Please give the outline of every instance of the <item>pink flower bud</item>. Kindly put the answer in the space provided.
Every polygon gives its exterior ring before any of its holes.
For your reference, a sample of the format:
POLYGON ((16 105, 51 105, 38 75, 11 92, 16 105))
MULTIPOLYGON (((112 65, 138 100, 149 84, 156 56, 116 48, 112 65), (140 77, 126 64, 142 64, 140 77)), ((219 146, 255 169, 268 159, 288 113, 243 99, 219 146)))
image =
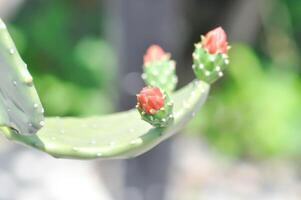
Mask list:
POLYGON ((137 96, 138 106, 146 113, 151 114, 155 114, 156 110, 157 111, 164 106, 164 96, 160 89, 157 87, 144 87, 137 96))
POLYGON ((144 56, 144 64, 145 64, 152 61, 159 60, 164 57, 165 53, 166 54, 162 48, 160 46, 156 45, 151 45, 147 50, 145 55, 144 56))
POLYGON ((202 42, 203 47, 211 54, 222 53, 227 54, 228 50, 227 36, 224 30, 220 27, 217 28, 207 33, 203 39, 202 42))

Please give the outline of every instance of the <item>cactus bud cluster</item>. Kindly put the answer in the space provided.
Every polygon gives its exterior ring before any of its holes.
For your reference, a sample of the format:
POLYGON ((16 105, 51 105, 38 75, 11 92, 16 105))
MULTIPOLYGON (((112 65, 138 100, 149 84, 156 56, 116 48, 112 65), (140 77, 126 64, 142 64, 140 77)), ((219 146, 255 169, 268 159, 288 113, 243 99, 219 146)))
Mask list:
POLYGON ((193 69, 195 74, 198 79, 203 80, 211 84, 223 76, 223 71, 229 63, 228 54, 229 45, 228 47, 227 36, 224 30, 220 27, 219 27, 211 31, 201 38, 201 42, 195 44, 195 50, 193 53, 193 69))
POLYGON ((145 55, 144 58, 144 64, 143 66, 144 72, 142 75, 143 80, 145 81, 146 85, 158 87, 168 93, 171 93, 175 88, 177 84, 177 77, 175 71, 176 62, 170 59, 170 54, 165 52, 160 46, 156 45, 151 45, 147 50, 145 55))
POLYGON ((157 127, 165 127, 169 125, 173 120, 172 110, 173 108, 173 103, 172 103, 167 95, 157 87, 147 86, 149 87, 144 87, 137 96, 137 108, 142 117, 142 119, 157 127))
POLYGON ((144 120, 156 127, 165 127, 169 125, 173 120, 173 104, 169 96, 175 88, 177 83, 177 77, 175 71, 175 61, 170 59, 170 54, 166 53, 160 46, 156 45, 151 45, 147 50, 144 56, 144 63, 143 67, 144 71, 142 77, 147 87, 143 88, 137 96, 137 108, 143 120, 144 120))

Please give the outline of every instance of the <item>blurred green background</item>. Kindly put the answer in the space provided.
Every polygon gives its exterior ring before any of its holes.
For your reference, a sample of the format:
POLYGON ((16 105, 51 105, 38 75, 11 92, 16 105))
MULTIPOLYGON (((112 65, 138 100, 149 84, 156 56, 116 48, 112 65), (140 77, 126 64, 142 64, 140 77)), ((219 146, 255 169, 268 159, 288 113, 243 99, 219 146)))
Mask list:
POLYGON ((301 1, 283 0, 281 1, 262 1, 260 15, 262 22, 262 26, 256 40, 255 44, 251 45, 239 43, 232 43, 232 49, 230 52, 231 64, 224 79, 214 86, 211 94, 202 112, 200 112, 190 127, 195 134, 201 133, 216 148, 222 152, 235 157, 263 159, 267 157, 282 156, 293 158, 299 158, 301 151, 300 147, 301 137, 301 90, 300 67, 301 1))
POLYGON ((84 115, 103 114, 113 111, 112 99, 117 95, 113 92, 116 90, 116 54, 109 43, 103 39, 105 21, 100 8, 98 1, 65 1, 55 0, 53 1, 36 1, 36 3, 26 3, 13 19, 10 24, 9 29, 23 58, 28 64, 30 70, 35 80, 35 84, 39 93, 47 115, 58 115, 62 116, 71 115, 84 115))
MULTIPOLYGON (((193 137, 203 139, 224 154, 235 157, 259 159, 271 156, 300 157, 301 153, 301 88, 300 66, 301 24, 301 1, 291 0, 261 1, 269 3, 269 6, 261 6, 259 11, 261 22, 255 41, 249 44, 234 41, 230 41, 232 48, 230 52, 231 65, 227 71, 224 78, 212 87, 212 91, 205 106, 185 131, 193 137)), ((57 115, 64 116, 71 115, 80 116, 102 114, 113 112, 116 108, 119 84, 118 77, 118 53, 106 36, 108 24, 112 22, 105 16, 106 11, 101 1, 69 1, 53 0, 51 1, 37 1, 33 4, 24 4, 17 14, 9 19, 9 29, 24 60, 28 63, 29 69, 35 79, 35 84, 45 107, 46 114, 52 116, 57 115)), ((188 38, 185 46, 189 46, 186 59, 190 60, 192 44, 188 38)), ((220 24, 203 24, 206 30, 220 24)), ((179 79, 185 79, 184 74, 179 74, 179 79)), ((193 43, 198 41, 192 37, 193 43)), ((200 34, 196 28, 195 34, 200 34)))

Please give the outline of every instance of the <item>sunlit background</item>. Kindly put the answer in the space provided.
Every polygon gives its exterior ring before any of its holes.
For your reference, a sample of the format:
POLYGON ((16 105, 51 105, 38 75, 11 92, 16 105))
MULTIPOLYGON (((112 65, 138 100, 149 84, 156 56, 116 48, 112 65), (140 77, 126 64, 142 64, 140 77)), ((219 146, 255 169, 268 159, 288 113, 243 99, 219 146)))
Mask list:
POLYGON ((228 34, 231 46, 230 57, 230 65, 223 78, 212 87, 211 93, 205 105, 190 124, 177 136, 161 144, 153 150, 136 159, 107 161, 77 161, 56 159, 31 149, 9 142, 2 136, 0 142, 0 200, 138 200, 204 200, 245 199, 298 200, 301 196, 301 103, 300 50, 301 40, 301 1, 292 0, 107 0, 0 0, 0 15, 8 25, 8 29, 34 78, 35 84, 48 116, 80 116, 99 115, 132 108, 135 104, 135 94, 144 86, 140 77, 145 49, 152 43, 159 44, 177 60, 177 73, 180 81, 179 88, 194 78, 191 68, 193 44, 199 41, 200 35, 217 26, 223 26, 228 34))

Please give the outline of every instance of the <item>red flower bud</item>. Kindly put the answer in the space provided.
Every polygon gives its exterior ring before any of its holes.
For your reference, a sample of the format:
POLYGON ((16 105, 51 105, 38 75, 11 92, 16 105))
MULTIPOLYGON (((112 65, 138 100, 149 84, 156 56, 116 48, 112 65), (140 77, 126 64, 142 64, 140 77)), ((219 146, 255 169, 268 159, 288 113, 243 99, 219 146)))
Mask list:
POLYGON ((220 27, 217 28, 207 33, 204 38, 202 42, 203 47, 211 54, 222 53, 226 54, 228 50, 227 36, 224 30, 220 27))
POLYGON ((156 110, 157 111, 164 106, 164 96, 163 94, 158 87, 144 87, 137 96, 138 106, 145 112, 149 114, 155 114, 156 110))
POLYGON ((147 50, 145 55, 144 56, 144 64, 145 64, 152 61, 156 60, 160 60, 166 53, 164 51, 160 46, 156 45, 151 45, 147 50))

